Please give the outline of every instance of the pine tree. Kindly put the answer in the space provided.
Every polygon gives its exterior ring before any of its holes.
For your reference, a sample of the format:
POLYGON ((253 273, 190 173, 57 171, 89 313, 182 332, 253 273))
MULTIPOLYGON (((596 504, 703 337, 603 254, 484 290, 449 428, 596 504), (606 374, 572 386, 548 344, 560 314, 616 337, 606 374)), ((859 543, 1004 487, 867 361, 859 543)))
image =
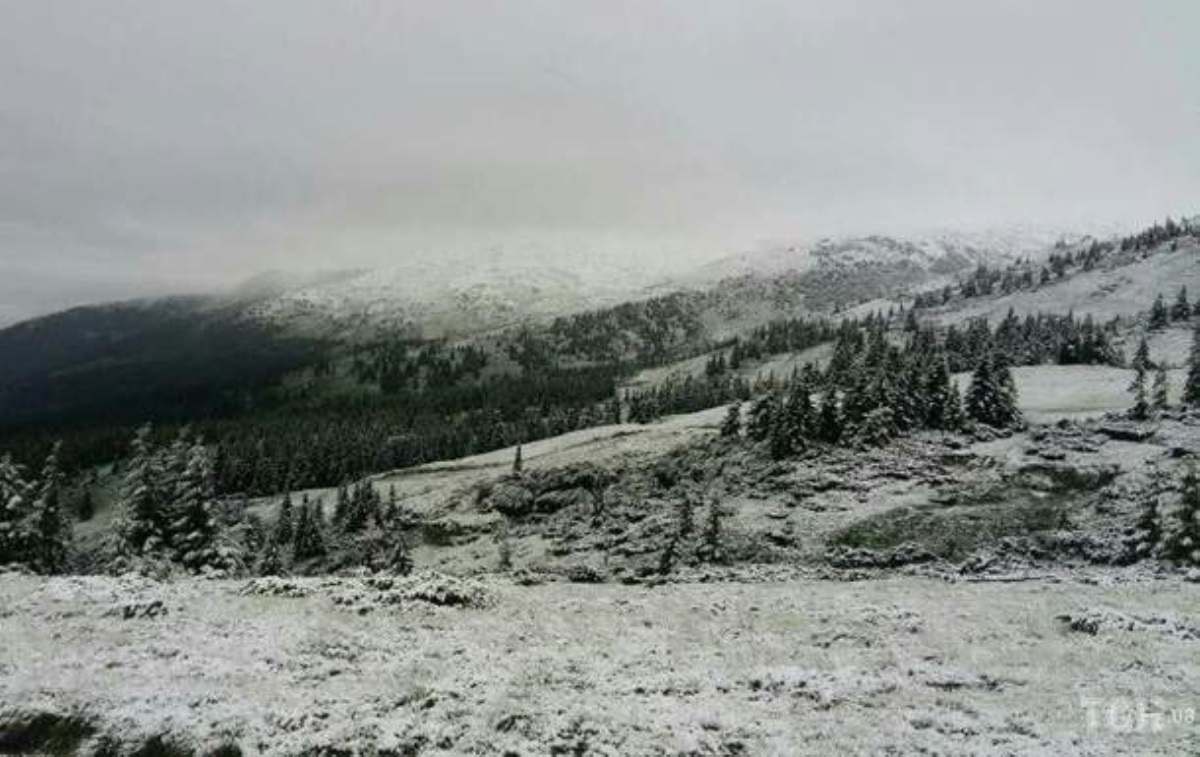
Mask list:
POLYGON ((1155 411, 1161 412, 1169 407, 1169 381, 1167 372, 1164 365, 1160 363, 1156 369, 1155 372, 1152 390, 1152 405, 1155 411))
POLYGON ((162 491, 162 470, 151 444, 151 426, 145 425, 140 428, 135 435, 122 486, 119 504, 121 519, 116 531, 121 549, 130 555, 144 555, 162 552, 169 546, 168 538, 169 524, 162 491))
POLYGON ((1149 352, 1146 340, 1143 338, 1140 342, 1132 365, 1135 372, 1134 377, 1128 389, 1133 398, 1133 404, 1129 413, 1131 418, 1138 420, 1146 420, 1150 414, 1150 407, 1147 390, 1147 374, 1150 364, 1149 352))
POLYGON ((820 440, 832 444, 837 444, 842 440, 844 423, 841 413, 837 396, 836 390, 831 387, 826 389, 821 398, 817 430, 817 435, 820 440))
POLYGON ((1167 558, 1179 563, 1189 565, 1200 565, 1200 482, 1194 465, 1189 465, 1182 478, 1182 489, 1179 502, 1174 514, 1174 528, 1166 540, 1164 553, 1167 558))
POLYGON ((815 425, 815 414, 807 384, 802 378, 796 378, 792 383, 787 402, 782 415, 784 427, 781 432, 788 436, 788 443, 792 451, 800 451, 806 448, 812 436, 815 425))
POLYGON ((1155 330, 1165 328, 1169 322, 1169 313, 1161 292, 1157 296, 1152 306, 1149 321, 1149 328, 1155 330))
POLYGON ((885 404, 869 411, 855 429, 855 439, 858 443, 868 446, 882 446, 897 436, 899 431, 896 425, 892 409, 885 404))
POLYGON ((1139 340, 1131 366, 1136 369, 1140 368, 1144 371, 1148 371, 1154 367, 1147 340, 1144 337, 1139 340))
POLYGON ((295 526, 295 517, 292 499, 290 491, 285 493, 278 510, 272 541, 279 545, 291 544, 294 538, 295 526))
POLYGON ((258 575, 269 576, 281 575, 285 569, 282 545, 274 539, 268 539, 265 544, 256 568, 258 575))
POLYGON ((222 567, 217 547, 218 526, 214 513, 211 461, 206 447, 198 442, 190 447, 186 466, 178 482, 178 498, 175 504, 175 518, 171 528, 173 546, 176 560, 190 570, 197 571, 206 567, 222 567))
POLYGON ((293 560, 299 562, 326 556, 326 546, 319 515, 313 512, 313 506, 301 506, 298 514, 293 545, 293 560))
POLYGON ((958 391, 953 381, 947 361, 943 358, 931 360, 925 382, 926 405, 923 426, 937 430, 955 430, 961 427, 961 400, 958 396, 958 391))
POLYGON ((61 443, 56 443, 45 462, 32 514, 32 553, 30 557, 31 568, 43 573, 57 572, 63 567, 71 534, 71 524, 62 506, 62 475, 59 465, 61 443))
POLYGON ((30 483, 25 480, 23 469, 7 455, 0 459, 0 565, 23 563, 27 561, 33 539, 29 529, 29 514, 34 491, 30 483))
POLYGON ((756 441, 766 440, 770 435, 777 415, 778 403, 773 393, 768 392, 755 400, 751 407, 747 433, 750 438, 756 441))
POLYGON ((955 384, 951 381, 950 390, 946 397, 946 402, 943 420, 943 426, 944 430, 959 431, 967 427, 968 419, 961 395, 955 384))
POLYGON ((966 398, 966 413, 974 421, 997 428, 1007 428, 1020 424, 1021 417, 1017 404, 1015 383, 1007 364, 995 354, 985 354, 976 366, 966 398))
POLYGON ((718 499, 714 497, 710 499, 702 535, 701 556, 706 561, 714 563, 723 563, 728 559, 723 538, 723 518, 724 512, 718 499))
POLYGON ((1200 321, 1198 321, 1193 331, 1192 344, 1188 360, 1188 371, 1183 391, 1183 402, 1194 407, 1200 407, 1200 321))
POLYGON ((720 433, 721 437, 734 438, 740 436, 741 428, 741 407, 740 402, 736 402, 728 407, 726 414, 721 424, 720 433))
POLYGON ((792 430, 786 416, 781 413, 776 415, 775 419, 771 426, 768 437, 769 453, 773 459, 780 460, 790 456, 794 451, 792 430))
POLYGON ((1163 472, 1156 468, 1151 477, 1150 484, 1142 499, 1138 518, 1130 534, 1128 544, 1131 556, 1135 560, 1147 559, 1154 556, 1160 545, 1162 538, 1162 514, 1160 506, 1160 499, 1165 488, 1163 484, 1163 472))
POLYGON ((412 572, 414 565, 410 549, 403 535, 396 537, 394 546, 388 559, 388 566, 391 571, 397 574, 403 575, 407 575, 412 572))
POLYGON ((1191 314, 1191 306, 1188 298, 1186 286, 1181 286, 1178 292, 1170 313, 1172 320, 1179 321, 1187 320, 1191 314))

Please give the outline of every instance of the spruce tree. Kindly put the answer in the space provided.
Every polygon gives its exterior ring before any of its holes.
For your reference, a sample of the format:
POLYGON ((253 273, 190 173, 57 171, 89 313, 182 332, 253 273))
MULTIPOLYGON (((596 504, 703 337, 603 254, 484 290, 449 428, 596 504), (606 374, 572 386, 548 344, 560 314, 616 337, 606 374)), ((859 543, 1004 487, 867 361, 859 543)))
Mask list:
POLYGON ((892 409, 884 404, 869 411, 855 429, 854 441, 867 446, 882 446, 897 436, 899 432, 892 409))
POLYGON ((718 499, 714 497, 710 499, 702 536, 702 543, 700 551, 702 559, 714 563, 724 563, 728 559, 723 538, 723 520, 724 512, 718 499))
POLYGON ((321 557, 326 554, 326 545, 319 516, 313 510, 313 506, 308 505, 300 507, 297 519, 293 549, 293 560, 299 562, 321 557))
POLYGON ((272 576, 281 575, 285 569, 284 558, 281 544, 274 539, 268 539, 265 543, 256 568, 258 574, 264 576, 272 576))
POLYGON ((962 397, 957 387, 952 381, 950 385, 950 390, 946 396, 946 402, 943 420, 943 430, 960 431, 967 427, 968 419, 963 403, 962 397))
POLYGON ((1164 365, 1160 363, 1156 369, 1155 372, 1152 390, 1152 405, 1155 411, 1160 412, 1168 408, 1169 404, 1169 381, 1167 372, 1164 365))
POLYGON ((787 435, 791 451, 800 451, 806 448, 812 435, 812 431, 815 425, 814 418, 815 414, 806 382, 802 379, 798 378, 792 382, 787 402, 782 415, 784 426, 783 433, 787 435))
POLYGON ((187 463, 178 483, 178 499, 175 504, 175 519, 172 525, 172 543, 177 561, 194 572, 206 567, 222 567, 217 547, 218 526, 214 513, 211 461, 206 447, 198 442, 192 445, 188 453, 187 463))
POLYGON ((1152 306, 1149 319, 1149 328, 1155 330, 1165 328, 1169 322, 1169 313, 1161 292, 1157 296, 1152 306))
POLYGON ((761 441, 768 438, 775 423, 778 407, 777 401, 773 393, 768 392, 759 397, 751 406, 749 421, 747 429, 748 436, 755 441, 761 441))
POLYGON ((1181 286, 1178 292, 1170 313, 1172 320, 1179 321, 1187 320, 1191 314, 1191 306, 1188 298, 1186 286, 1181 286))
POLYGON ((735 438, 739 436, 741 431, 741 407, 738 401, 728 407, 720 428, 720 434, 722 437, 735 438))
POLYGON ((947 363, 944 356, 930 361, 925 382, 925 416, 922 423, 927 427, 938 430, 955 430, 961 426, 961 402, 947 363))
POLYGON ((151 442, 151 426, 145 425, 138 429, 134 439, 123 482, 119 501, 120 521, 116 530, 121 550, 132 555, 144 555, 161 552, 168 547, 169 515, 166 510, 162 490, 162 471, 151 442))
POLYGON ((997 428, 1008 428, 1019 424, 1021 417, 1017 404, 1016 388, 1011 372, 1007 365, 998 355, 985 353, 976 365, 966 399, 966 413, 974 421, 997 428))
POLYGON ((53 573, 62 569, 71 535, 71 523, 62 505, 62 475, 59 465, 61 443, 56 443, 44 464, 32 514, 32 553, 30 557, 31 568, 43 573, 53 573))
POLYGON ((30 531, 29 514, 34 493, 32 485, 24 479, 24 470, 9 457, 5 455, 0 461, 0 565, 23 563, 27 560, 33 539, 33 535, 30 531))
POLYGON ((295 517, 292 499, 290 491, 285 493, 278 509, 272 541, 280 545, 291 544, 294 538, 294 525, 295 517))
POLYGON ((1194 407, 1200 407, 1200 320, 1194 328, 1191 348, 1188 360, 1188 371, 1183 391, 1183 402, 1194 407))
POLYGON ((1152 473, 1150 483, 1142 498, 1139 514, 1128 540, 1129 551, 1134 560, 1146 559, 1154 556, 1158 550, 1162 539, 1162 517, 1160 499, 1165 489, 1162 469, 1156 469, 1152 473))
POLYGON ((792 427, 787 416, 783 413, 776 413, 770 428, 768 436, 769 453, 773 459, 780 460, 789 456, 795 451, 792 427))
POLYGON ((1140 343, 1132 365, 1135 375, 1128 389, 1133 398, 1133 404, 1129 412, 1130 417, 1136 420, 1144 420, 1150 416, 1150 404, 1148 399, 1147 380, 1147 373, 1150 366, 1149 352, 1146 340, 1143 338, 1140 343))
POLYGON ((1182 488, 1178 505, 1174 513, 1173 524, 1174 528, 1166 539, 1164 554, 1167 558, 1184 565, 1200 565, 1200 483, 1194 463, 1186 469, 1181 482, 1182 488))
POLYGON ((841 441, 843 434, 843 420, 838 401, 836 390, 831 387, 826 389, 822 396, 820 406, 817 430, 817 435, 820 440, 832 444, 836 444, 841 441))

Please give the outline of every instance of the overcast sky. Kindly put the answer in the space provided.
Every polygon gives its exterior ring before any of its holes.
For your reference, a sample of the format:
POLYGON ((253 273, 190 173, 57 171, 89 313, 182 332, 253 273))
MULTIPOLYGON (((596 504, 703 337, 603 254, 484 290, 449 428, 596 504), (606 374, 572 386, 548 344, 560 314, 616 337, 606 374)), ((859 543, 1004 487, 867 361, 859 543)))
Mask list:
POLYGON ((1200 4, 1192 0, 1051 0, 701 1, 436 0, 379 2, 287 0, 0 0, 0 322, 81 302, 156 291, 214 287, 266 268, 337 268, 543 245, 624 262, 660 255, 699 261, 771 238, 1037 223, 1069 227, 1134 222, 1200 209, 1200 4))

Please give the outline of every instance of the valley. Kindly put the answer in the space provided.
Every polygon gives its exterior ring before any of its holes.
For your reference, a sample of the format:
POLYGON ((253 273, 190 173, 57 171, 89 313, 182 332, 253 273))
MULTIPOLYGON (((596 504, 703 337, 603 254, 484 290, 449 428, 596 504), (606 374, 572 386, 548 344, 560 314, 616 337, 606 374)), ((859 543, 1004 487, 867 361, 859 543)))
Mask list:
MULTIPOLYGON (((470 333, 453 339, 346 340, 344 324, 269 332, 314 349, 243 397, 259 407, 152 427, 104 425, 103 444, 78 431, 42 466, 5 458, 0 474, 9 504, 5 548, 20 559, 0 574, 0 751, 22 754, 134 755, 787 754, 800 742, 816 753, 1171 755, 1194 749, 1199 564, 1195 467, 1200 431, 1195 384, 1198 324, 1186 291, 1200 291, 1199 243, 1188 229, 1155 227, 1136 237, 1056 246, 991 268, 968 256, 949 272, 944 254, 879 240, 820 246, 805 266, 470 333), (60 513, 68 539, 42 542, 48 515, 60 513)), ((178 325, 150 328, 117 308, 114 345, 168 342, 178 325)), ((88 320, 86 313, 20 327, 8 339, 30 350, 32 332, 88 320)), ((72 374, 67 350, 40 358, 54 376, 72 374)), ((41 454, 52 423, 17 447, 41 454)), ((241 325, 265 300, 220 313, 241 325)))

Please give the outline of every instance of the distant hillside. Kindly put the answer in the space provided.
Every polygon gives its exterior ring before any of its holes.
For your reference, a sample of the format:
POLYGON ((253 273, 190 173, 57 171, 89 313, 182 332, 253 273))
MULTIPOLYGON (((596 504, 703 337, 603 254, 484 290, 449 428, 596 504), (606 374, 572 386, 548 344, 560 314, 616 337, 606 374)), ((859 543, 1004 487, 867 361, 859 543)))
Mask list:
POLYGON ((285 373, 314 360, 322 351, 318 343, 285 335, 262 324, 240 317, 239 309, 211 298, 191 297, 81 307, 0 330, 0 427, 35 423, 74 424, 101 421, 125 421, 149 418, 184 419, 197 414, 241 412, 253 407, 257 391, 285 373))

